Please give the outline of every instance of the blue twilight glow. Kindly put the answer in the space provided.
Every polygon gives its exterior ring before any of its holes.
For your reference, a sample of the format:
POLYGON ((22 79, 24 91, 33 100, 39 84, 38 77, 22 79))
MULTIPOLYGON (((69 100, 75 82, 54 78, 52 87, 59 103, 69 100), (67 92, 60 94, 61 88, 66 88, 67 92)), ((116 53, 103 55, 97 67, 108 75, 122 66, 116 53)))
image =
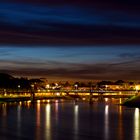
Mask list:
POLYGON ((133 47, 129 46, 125 47, 119 46, 105 47, 107 46, 89 47, 52 47, 28 47, 30 46, 23 47, 1 46, 0 51, 0 62, 1 72, 6 71, 12 73, 16 75, 33 76, 57 77, 62 77, 65 79, 73 78, 88 79, 96 78, 95 79, 105 78, 108 79, 115 79, 121 77, 127 79, 136 79, 140 76, 136 74, 140 71, 139 63, 140 65, 140 48, 137 46, 133 47))

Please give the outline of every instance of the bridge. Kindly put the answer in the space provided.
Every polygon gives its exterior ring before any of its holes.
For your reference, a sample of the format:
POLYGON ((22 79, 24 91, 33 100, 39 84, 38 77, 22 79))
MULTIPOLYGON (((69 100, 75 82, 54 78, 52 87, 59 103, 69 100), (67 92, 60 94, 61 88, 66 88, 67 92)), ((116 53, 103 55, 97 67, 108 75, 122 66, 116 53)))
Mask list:
POLYGON ((91 102, 92 100, 92 98, 130 98, 128 97, 133 96, 139 94, 139 91, 133 90, 90 90, 92 89, 86 90, 67 90, 63 89, 59 90, 52 89, 50 90, 40 90, 20 91, 11 91, 1 92, 0 97, 1 100, 13 99, 18 99, 18 100, 22 99, 29 100, 33 101, 39 99, 59 98, 65 98, 69 97, 73 99, 82 98, 88 98, 91 102))

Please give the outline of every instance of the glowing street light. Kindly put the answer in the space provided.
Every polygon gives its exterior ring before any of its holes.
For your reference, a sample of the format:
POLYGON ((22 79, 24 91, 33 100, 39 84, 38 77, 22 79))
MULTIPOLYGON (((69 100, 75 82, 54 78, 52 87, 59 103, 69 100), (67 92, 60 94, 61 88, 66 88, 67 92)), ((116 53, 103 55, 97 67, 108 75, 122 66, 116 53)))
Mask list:
POLYGON ((135 87, 136 91, 140 90, 139 89, 139 86, 137 84, 135 87))
POLYGON ((107 91, 108 86, 109 85, 105 85, 107 91))
POLYGON ((32 84, 31 87, 34 88, 34 84, 32 84))
POLYGON ((19 85, 18 85, 18 89, 19 91, 21 86, 19 85))
POLYGON ((50 88, 50 85, 48 84, 47 83, 46 88, 50 88))
POLYGON ((137 84, 135 87, 136 91, 136 95, 137 93, 138 95, 139 87, 137 84))
POLYGON ((78 90, 78 85, 76 84, 74 85, 76 90, 78 90))

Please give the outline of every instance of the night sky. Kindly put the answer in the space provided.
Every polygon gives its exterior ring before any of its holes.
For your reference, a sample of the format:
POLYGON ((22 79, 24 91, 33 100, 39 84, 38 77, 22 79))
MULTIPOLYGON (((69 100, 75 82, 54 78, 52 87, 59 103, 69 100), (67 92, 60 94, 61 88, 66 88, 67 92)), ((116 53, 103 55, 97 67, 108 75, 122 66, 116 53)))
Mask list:
POLYGON ((66 80, 115 80, 119 79, 130 80, 140 80, 140 2, 136 0, 93 0, 52 0, 1 0, 0 3, 0 72, 5 72, 15 76, 44 77, 49 79, 66 80))

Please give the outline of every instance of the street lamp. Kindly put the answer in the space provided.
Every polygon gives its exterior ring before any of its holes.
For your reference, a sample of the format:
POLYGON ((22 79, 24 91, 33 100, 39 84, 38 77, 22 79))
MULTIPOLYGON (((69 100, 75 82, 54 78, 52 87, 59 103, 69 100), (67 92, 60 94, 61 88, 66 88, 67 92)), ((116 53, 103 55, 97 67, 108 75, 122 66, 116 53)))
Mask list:
POLYGON ((34 84, 31 85, 32 90, 34 90, 34 84))
POLYGON ((78 85, 76 84, 74 85, 76 90, 78 90, 78 85))
POLYGON ((46 86, 47 89, 51 87, 50 86, 48 83, 46 86))
POLYGON ((109 85, 105 85, 107 91, 108 86, 109 85))
POLYGON ((21 86, 19 84, 18 87, 18 93, 19 91, 21 86))
POLYGON ((139 89, 139 86, 137 84, 135 87, 136 91, 140 90, 139 89))
POLYGON ((139 86, 137 85, 135 86, 136 92, 137 94, 139 90, 139 86))

